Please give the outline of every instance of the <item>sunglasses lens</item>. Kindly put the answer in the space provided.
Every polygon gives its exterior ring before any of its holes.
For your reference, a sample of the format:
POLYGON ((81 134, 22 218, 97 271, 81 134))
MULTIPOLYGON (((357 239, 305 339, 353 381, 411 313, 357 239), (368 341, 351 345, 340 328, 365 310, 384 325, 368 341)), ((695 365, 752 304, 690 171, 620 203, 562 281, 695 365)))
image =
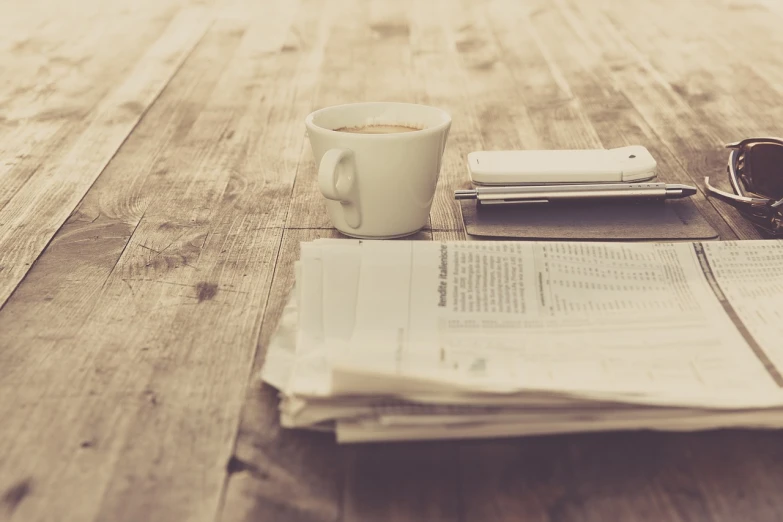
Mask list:
POLYGON ((746 175, 745 179, 750 182, 747 188, 760 196, 775 199, 783 198, 783 145, 768 143, 759 143, 753 145, 746 155, 744 170, 746 175))

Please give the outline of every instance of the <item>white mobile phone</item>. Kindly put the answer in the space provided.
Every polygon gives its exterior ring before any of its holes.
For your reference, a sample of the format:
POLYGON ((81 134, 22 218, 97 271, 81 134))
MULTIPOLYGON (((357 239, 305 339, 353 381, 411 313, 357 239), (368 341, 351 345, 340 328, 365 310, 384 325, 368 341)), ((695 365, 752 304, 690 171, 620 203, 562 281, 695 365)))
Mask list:
POLYGON ((656 178, 657 163, 645 147, 636 145, 610 149, 476 151, 468 154, 468 166, 471 180, 474 185, 512 185, 535 184, 621 182, 647 181, 656 178))

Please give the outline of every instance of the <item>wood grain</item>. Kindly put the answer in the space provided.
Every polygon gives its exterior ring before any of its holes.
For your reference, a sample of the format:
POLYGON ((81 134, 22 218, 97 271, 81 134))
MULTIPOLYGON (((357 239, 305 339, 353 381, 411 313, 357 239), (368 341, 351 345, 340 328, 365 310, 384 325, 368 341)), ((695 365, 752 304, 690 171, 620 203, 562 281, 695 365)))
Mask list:
POLYGON ((550 27, 541 23, 541 19, 548 11, 544 3, 533 3, 533 6, 541 6, 534 16, 530 15, 517 4, 510 2, 495 4, 488 12, 487 31, 494 35, 498 47, 503 56, 520 91, 519 99, 526 107, 533 127, 542 147, 553 149, 596 149, 604 146, 583 107, 580 97, 574 93, 568 81, 544 39, 550 36, 550 27))
MULTIPOLYGON (((166 165, 175 181, 166 193, 156 194, 104 289, 105 308, 98 307, 78 335, 110 348, 117 341, 102 325, 115 323, 131 337, 137 332, 135 322, 145 322, 144 338, 134 340, 133 345, 148 346, 131 381, 137 397, 156 397, 158 402, 142 401, 118 451, 117 472, 107 487, 98 517, 112 516, 132 497, 139 499, 137 511, 123 509, 123 515, 128 521, 152 515, 165 519, 212 519, 218 506, 246 382, 278 251, 287 205, 280 205, 279 194, 289 194, 294 172, 259 170, 258 166, 276 165, 278 150, 258 159, 258 144, 264 140, 274 143, 292 134, 295 123, 287 113, 295 103, 291 87, 262 74, 271 70, 286 76, 291 65, 307 61, 307 52, 290 57, 280 51, 291 32, 315 33, 319 19, 291 2, 276 2, 277 17, 257 12, 209 101, 185 141, 166 165), (167 440, 156 436, 156 424, 174 422, 167 440), (150 477, 141 488, 123 477, 150 477), (238 106, 231 101, 244 96, 248 103, 238 106), (166 455, 167 466, 160 466, 160 454, 166 455), (288 20, 288 26, 279 27, 280 20, 288 20)), ((94 366, 120 370, 131 361, 104 351, 95 355, 94 366)))
POLYGON ((95 297, 101 290, 156 193, 165 190, 175 183, 164 164, 173 149, 182 144, 210 96, 226 66, 225 57, 232 54, 245 32, 245 25, 230 21, 218 22, 196 48, 187 62, 177 73, 116 155, 26 275, 24 284, 17 289, 0 312, 0 336, 6 348, 0 353, 0 367, 38 366, 57 341, 74 337, 95 306, 95 297), (40 344, 40 350, 28 350, 29 343, 40 344), (90 263, 80 263, 87 255, 90 263))
MULTIPOLYGON (((630 44, 600 10, 585 9, 574 3, 566 4, 565 0, 557 0, 556 5, 567 17, 573 31, 583 39, 583 44, 596 50, 598 58, 609 67, 614 86, 622 92, 670 151, 690 177, 693 183, 704 190, 704 176, 711 176, 719 186, 725 189, 727 181, 716 175, 725 171, 725 142, 708 122, 704 122, 652 65, 649 59, 630 44)), ((736 212, 721 205, 717 206, 710 200, 735 232, 742 238, 760 238, 758 231, 736 212)))
POLYGON ((460 489, 463 470, 459 468, 458 444, 448 442, 444 443, 400 443, 359 445, 347 447, 343 451, 347 464, 343 497, 345 502, 342 520, 349 522, 356 522, 368 520, 379 521, 418 522, 461 520, 463 514, 462 509, 463 493, 460 489))
POLYGON ((460 229, 458 230, 445 231, 441 230, 435 231, 432 232, 433 240, 438 241, 460 241, 466 239, 466 235, 464 229, 460 229))
POLYGON ((495 444, 466 443, 462 451, 461 467, 472 471, 471 483, 464 501, 464 517, 465 521, 492 520, 520 520, 542 521, 561 520, 600 521, 608 518, 632 522, 677 521, 699 520, 728 522, 754 514, 753 519, 774 520, 775 491, 783 475, 764 462, 778 462, 780 434, 736 430, 688 434, 671 434, 646 432, 534 437, 519 441, 499 441, 495 444), (748 481, 760 487, 752 490, 747 487, 748 481))
POLYGON ((452 192, 464 184, 467 178, 465 159, 470 151, 483 149, 475 105, 463 86, 466 76, 456 59, 456 54, 453 50, 450 33, 446 30, 439 2, 415 2, 411 9, 410 35, 412 79, 418 97, 417 102, 442 108, 451 114, 452 124, 444 152, 439 180, 430 215, 432 230, 446 230, 463 228, 458 207, 452 192))
MULTIPOLYGON (((640 144, 646 147, 657 161, 659 178, 667 182, 693 184, 693 180, 628 99, 616 86, 609 67, 603 64, 599 54, 581 36, 577 22, 568 12, 552 8, 543 8, 536 11, 534 20, 530 20, 530 13, 514 3, 505 3, 502 9, 497 10, 495 19, 508 40, 506 52, 513 56, 525 49, 525 58, 517 60, 541 71, 537 76, 539 88, 528 96, 527 100, 554 100, 548 104, 550 115, 541 121, 538 132, 547 137, 547 146, 554 148, 572 148, 617 147, 640 144), (514 26, 525 26, 528 31, 513 31, 514 26), (582 115, 575 118, 574 113, 582 115)), ((733 239, 736 234, 700 192, 691 200, 722 239, 733 239)))
POLYGON ((0 267, 0 304, 5 301, 56 231, 67 218, 71 210, 92 184, 138 121, 148 106, 157 96, 201 36, 209 20, 208 13, 204 9, 194 8, 181 11, 167 29, 138 62, 134 68, 86 118, 87 125, 65 155, 57 163, 48 163, 29 180, 0 211, 0 267))
POLYGON ((3 60, 4 67, 16 74, 3 76, 3 82, 0 86, 0 152, 4 160, 0 165, 0 209, 6 206, 10 200, 40 168, 44 162, 55 163, 61 160, 90 122, 85 116, 114 88, 117 78, 127 75, 151 42, 158 38, 177 13, 177 5, 146 1, 127 7, 117 4, 102 5, 92 2, 70 3, 66 6, 42 5, 29 9, 14 10, 16 22, 7 26, 0 37, 8 47, 3 60), (116 41, 122 41, 126 45, 116 46, 116 41), (67 30, 78 26, 79 32, 67 30), (29 29, 17 33, 21 28, 29 29))
MULTIPOLYGON (((698 14, 697 6, 683 6, 683 17, 662 26, 641 24, 641 19, 650 15, 649 7, 630 11, 619 2, 606 8, 606 15, 614 27, 641 53, 648 57, 651 64, 703 121, 709 122, 724 142, 734 141, 739 136, 775 134, 780 132, 780 121, 783 111, 777 102, 781 93, 760 76, 751 61, 742 59, 748 49, 746 45, 728 45, 727 40, 745 41, 741 36, 749 31, 769 32, 772 24, 760 24, 748 16, 749 10, 714 10, 708 18, 699 24, 688 24, 684 19, 698 14), (698 61, 682 60, 682 50, 701 57, 698 61), (639 29, 628 32, 628 23, 639 29), (683 50, 682 41, 687 45, 683 50)), ((766 62, 777 66, 771 70, 781 67, 781 59, 766 62)))
POLYGON ((128 72, 147 48, 162 32, 181 8, 191 2, 157 2, 149 0, 127 3, 86 0, 65 3, 51 0, 26 2, 5 3, 0 30, 0 47, 3 51, 4 71, 14 71, 0 79, 0 106, 4 123, 21 123, 28 119, 52 120, 61 118, 76 121, 112 89, 120 76, 128 72))
MULTIPOLYGON (((16 516, 29 521, 44 516, 50 508, 81 498, 81 516, 117 519, 120 510, 127 519, 210 519, 214 516, 233 438, 233 431, 281 235, 286 206, 276 205, 275 194, 289 192, 293 177, 259 174, 253 157, 262 134, 269 140, 283 139, 291 129, 277 122, 288 119, 284 111, 277 117, 271 112, 291 91, 283 84, 274 85, 271 98, 264 102, 270 84, 256 81, 275 59, 289 28, 270 30, 279 19, 266 20, 258 16, 246 32, 233 27, 212 42, 224 57, 242 36, 242 42, 219 81, 211 87, 194 79, 173 97, 188 97, 192 88, 207 88, 208 102, 199 112, 198 97, 192 97, 191 115, 174 111, 173 129, 156 121, 148 128, 164 141, 178 131, 185 136, 170 145, 163 161, 144 158, 152 172, 130 205, 116 188, 124 179, 109 181, 115 190, 95 193, 102 198, 84 207, 105 212, 121 223, 136 219, 131 242, 103 275, 90 312, 70 338, 58 338, 42 364, 26 366, 26 374, 11 366, 4 387, 20 381, 39 385, 15 394, 15 404, 27 407, 26 415, 9 415, 10 433, 16 433, 6 453, 4 482, 27 476, 36 484, 32 494, 16 510, 16 516), (50 431, 28 432, 28 420, 47 418, 51 430, 71 428, 67 437, 50 441, 50 431), (54 475, 43 472, 51 461, 71 462, 54 475), (230 110, 230 101, 244 95, 254 102, 230 110), (25 456, 25 443, 37 448, 35 460, 25 456), (170 424, 167 437, 160 437, 155 427, 170 424), (127 509, 127 494, 140 499, 127 509), (78 358, 62 357, 80 349, 78 358)), ((128 150, 130 160, 140 151, 155 155, 158 149, 146 145, 146 151, 128 150)), ((200 67, 215 66, 206 55, 200 67)), ((128 165, 121 150, 117 165, 128 165)), ((280 10, 291 9, 291 4, 280 2, 280 10)))
POLYGON ((342 469, 341 451, 335 447, 333 435, 283 430, 278 424, 277 391, 260 381, 258 376, 269 340, 276 328, 284 306, 294 283, 293 264, 299 257, 300 242, 325 237, 341 237, 336 231, 326 229, 312 230, 291 229, 285 232, 276 265, 274 280, 260 333, 255 360, 229 469, 220 520, 249 522, 258 520, 331 521, 339 519, 341 506, 340 495, 342 469))
MULTIPOLYGON (((356 521, 360 520, 699 521, 776 520, 781 510, 781 433, 732 430, 688 434, 614 433, 495 440, 337 446, 330 435, 284 430, 278 424, 276 392, 257 380, 267 345, 290 289, 300 241, 341 236, 330 227, 302 120, 317 107, 366 100, 409 101, 443 107, 454 117, 428 229, 408 240, 468 240, 452 190, 467 184, 465 160, 469 151, 511 148, 588 148, 643 143, 658 160, 661 179, 702 185, 705 174, 725 189, 725 142, 753 134, 781 134, 783 7, 773 0, 625 1, 617 0, 439 0, 431 2, 368 0, 178 0, 98 1, 13 0, 0 5, 0 160, 0 450, 0 520, 356 521)), ((724 239, 760 237, 738 213, 700 193, 691 200, 724 239)))

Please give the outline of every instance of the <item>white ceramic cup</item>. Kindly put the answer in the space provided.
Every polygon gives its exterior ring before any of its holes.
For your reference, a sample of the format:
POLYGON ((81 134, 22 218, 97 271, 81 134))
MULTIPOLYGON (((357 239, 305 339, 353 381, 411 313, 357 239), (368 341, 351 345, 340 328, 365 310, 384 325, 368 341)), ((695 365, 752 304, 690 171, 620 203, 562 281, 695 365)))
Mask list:
POLYGON ((443 110, 423 105, 392 102, 366 102, 327 107, 309 114, 305 121, 307 132, 318 171, 318 183, 334 227, 345 235, 358 238, 381 239, 407 236, 421 230, 427 223, 440 171, 442 158, 451 124, 451 116, 443 110), (365 134, 335 131, 344 127, 359 127, 369 125, 401 125, 418 129, 410 132, 379 134, 365 134))

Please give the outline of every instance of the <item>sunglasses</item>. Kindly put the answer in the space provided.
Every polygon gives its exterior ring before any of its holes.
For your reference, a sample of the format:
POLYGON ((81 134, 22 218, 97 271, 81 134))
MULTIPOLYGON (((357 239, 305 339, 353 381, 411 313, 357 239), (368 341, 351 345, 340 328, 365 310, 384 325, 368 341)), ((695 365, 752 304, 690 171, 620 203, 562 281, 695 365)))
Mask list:
POLYGON ((727 170, 734 194, 720 190, 710 185, 709 178, 705 176, 706 194, 731 205, 756 226, 774 236, 783 236, 783 139, 770 137, 756 137, 729 144, 725 147, 732 149, 729 157, 727 170))

